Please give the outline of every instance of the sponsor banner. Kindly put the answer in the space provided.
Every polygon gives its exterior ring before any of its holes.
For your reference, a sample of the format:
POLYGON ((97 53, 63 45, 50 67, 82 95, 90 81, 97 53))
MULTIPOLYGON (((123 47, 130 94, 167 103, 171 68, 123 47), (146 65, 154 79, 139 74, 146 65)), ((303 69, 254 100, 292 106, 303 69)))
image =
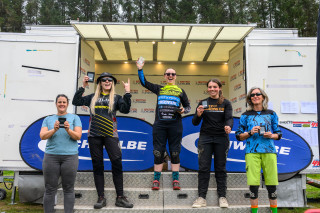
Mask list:
POLYGON ((142 94, 153 94, 150 90, 144 89, 146 90, 142 90, 142 94))
POLYGON ((146 99, 132 99, 132 102, 135 103, 146 103, 146 99))
MULTIPOLYGON (((280 127, 283 134, 282 140, 274 140, 277 152, 278 160, 278 173, 289 173, 301 171, 311 163, 312 157, 312 152, 306 141, 296 133, 283 127, 280 127)), ((183 125, 184 129, 182 143, 182 147, 180 157, 182 167, 193 170, 198 170, 198 157, 197 146, 201 124, 197 126, 193 126, 191 122, 193 116, 188 116, 183 118, 183 125)), ((228 172, 246 172, 245 167, 245 153, 246 141, 236 141, 235 132, 237 130, 239 123, 239 118, 234 118, 234 125, 231 134, 229 134, 230 143, 230 147, 227 159, 227 163, 226 167, 228 172)), ((212 159, 212 164, 211 171, 214 171, 214 163, 212 159)))
POLYGON ((240 60, 238 60, 233 64, 233 68, 235 68, 239 66, 240 66, 240 60))
POLYGON ((238 84, 234 86, 234 91, 241 89, 241 84, 238 84))
POLYGON ((237 75, 235 74, 231 76, 230 77, 230 81, 232 81, 236 79, 237 77, 237 75))
MULTIPOLYGON (((144 121, 143 121, 136 118, 124 117, 117 116, 119 138, 122 151, 122 162, 124 171, 137 171, 146 170, 153 167, 153 156, 152 133, 152 125, 144 121)), ((47 141, 40 139, 39 135, 42 123, 44 118, 38 120, 29 126, 23 135, 20 142, 20 153, 23 160, 31 167, 42 171, 42 162, 47 141)), ((92 170, 92 166, 87 135, 89 124, 89 116, 80 116, 83 127, 82 139, 78 141, 79 159, 79 164, 78 171, 85 171, 92 170)), ((111 170, 111 164, 105 149, 104 151, 104 162, 105 170, 111 170)))
POLYGON ((136 89, 131 89, 130 92, 132 94, 138 94, 138 90, 136 89))

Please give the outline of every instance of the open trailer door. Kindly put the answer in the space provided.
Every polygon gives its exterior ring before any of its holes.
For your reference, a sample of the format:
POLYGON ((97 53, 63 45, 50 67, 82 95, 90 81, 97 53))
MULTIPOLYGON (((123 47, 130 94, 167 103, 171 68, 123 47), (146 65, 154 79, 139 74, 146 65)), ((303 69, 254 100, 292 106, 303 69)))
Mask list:
MULTIPOLYGON (((1 82, 0 87, 0 147, 0 170, 30 170, 28 160, 41 159, 43 154, 39 136, 39 132, 34 132, 26 141, 32 140, 39 137, 36 144, 25 144, 26 151, 19 150, 19 143, 28 127, 39 119, 45 116, 56 113, 55 98, 58 94, 64 93, 71 99, 76 89, 78 62, 79 36, 75 35, 53 35, 0 33, 0 78, 1 82), (39 152, 26 153, 23 160, 19 152, 28 152, 28 148, 34 146, 38 147, 39 152)), ((74 112, 74 108, 70 103, 68 112, 74 112)))

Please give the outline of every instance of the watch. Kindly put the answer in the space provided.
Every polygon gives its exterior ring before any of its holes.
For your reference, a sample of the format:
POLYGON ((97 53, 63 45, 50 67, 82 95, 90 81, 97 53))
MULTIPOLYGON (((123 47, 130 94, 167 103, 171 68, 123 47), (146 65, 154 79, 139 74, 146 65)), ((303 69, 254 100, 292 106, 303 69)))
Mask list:
POLYGON ((248 133, 251 138, 252 134, 251 131, 246 132, 248 133))

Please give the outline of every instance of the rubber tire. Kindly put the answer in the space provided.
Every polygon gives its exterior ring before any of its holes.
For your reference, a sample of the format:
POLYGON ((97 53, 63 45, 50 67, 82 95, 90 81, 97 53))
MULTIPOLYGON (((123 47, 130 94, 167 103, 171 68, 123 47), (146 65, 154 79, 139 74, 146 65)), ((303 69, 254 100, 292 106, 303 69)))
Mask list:
POLYGON ((0 200, 4 200, 6 197, 7 193, 4 189, 0 189, 0 200))

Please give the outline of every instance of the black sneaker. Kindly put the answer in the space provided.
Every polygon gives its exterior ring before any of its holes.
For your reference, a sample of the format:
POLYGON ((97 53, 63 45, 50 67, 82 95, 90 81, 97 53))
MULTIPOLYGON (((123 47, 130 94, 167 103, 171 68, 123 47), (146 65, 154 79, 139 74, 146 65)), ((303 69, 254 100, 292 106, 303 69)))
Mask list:
POLYGON ((101 196, 100 198, 99 196, 97 203, 94 204, 94 209, 100 209, 106 206, 106 199, 105 198, 101 196))
POLYGON ((120 196, 116 198, 116 200, 115 205, 119 207, 128 208, 133 208, 133 204, 129 202, 125 196, 120 196))

